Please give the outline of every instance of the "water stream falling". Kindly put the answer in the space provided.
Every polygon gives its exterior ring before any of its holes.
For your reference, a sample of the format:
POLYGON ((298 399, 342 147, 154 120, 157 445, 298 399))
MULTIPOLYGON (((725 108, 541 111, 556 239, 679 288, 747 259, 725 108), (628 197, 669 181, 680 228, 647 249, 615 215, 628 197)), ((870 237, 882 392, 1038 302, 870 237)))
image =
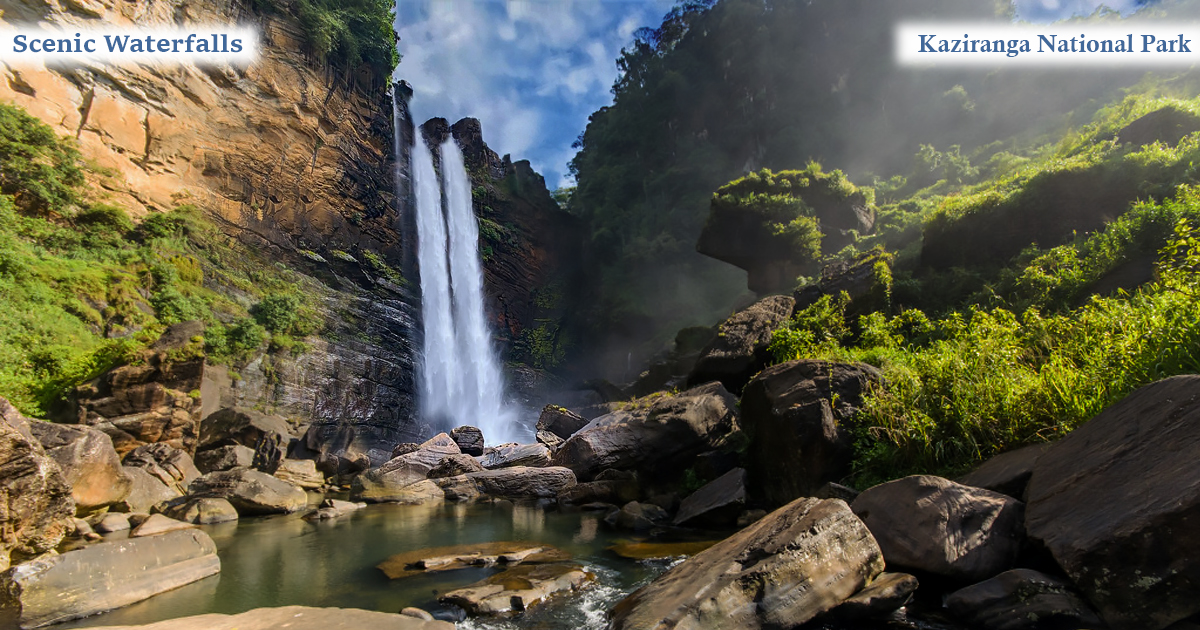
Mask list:
POLYGON ((478 426, 490 444, 517 440, 514 413, 504 405, 502 375, 485 316, 482 266, 478 247, 478 224, 472 208, 471 185, 458 144, 451 137, 440 147, 441 177, 439 181, 431 152, 418 132, 412 148, 411 167, 416 199, 416 219, 424 331, 423 360, 419 376, 421 418, 440 430, 466 424, 478 426))

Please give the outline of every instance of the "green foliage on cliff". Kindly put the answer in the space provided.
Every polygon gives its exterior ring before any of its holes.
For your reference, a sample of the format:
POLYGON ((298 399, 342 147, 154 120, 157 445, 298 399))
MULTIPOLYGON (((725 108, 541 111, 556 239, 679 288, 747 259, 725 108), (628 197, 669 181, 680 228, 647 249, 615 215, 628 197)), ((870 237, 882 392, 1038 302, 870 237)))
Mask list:
POLYGON ((70 388, 134 357, 137 351, 154 341, 168 324, 197 319, 208 323, 209 359, 228 360, 261 350, 268 332, 248 314, 254 303, 273 332, 290 337, 312 334, 317 328, 312 304, 295 295, 296 274, 268 263, 235 241, 227 242, 197 208, 185 205, 168 212, 151 214, 136 225, 120 207, 88 200, 92 193, 84 184, 84 170, 70 140, 57 138, 48 127, 17 109, 0 103, 0 147, 9 147, 6 157, 21 154, 17 169, 6 170, 12 159, 0 164, 5 181, 0 198, 0 355, 0 394, 31 415, 44 416, 58 410, 70 388))
POLYGON ((384 0, 252 0, 252 6, 261 11, 271 11, 296 17, 303 30, 306 42, 318 59, 328 62, 335 66, 352 70, 365 64, 376 77, 386 80, 399 62, 399 56, 395 46, 396 38, 393 28, 392 2, 384 0))

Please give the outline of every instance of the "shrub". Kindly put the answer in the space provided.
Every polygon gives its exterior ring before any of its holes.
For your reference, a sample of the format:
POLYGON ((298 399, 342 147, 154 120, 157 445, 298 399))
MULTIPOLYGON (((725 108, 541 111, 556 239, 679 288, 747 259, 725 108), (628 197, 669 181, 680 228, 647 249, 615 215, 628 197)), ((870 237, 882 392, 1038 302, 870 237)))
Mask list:
POLYGON ((286 333, 290 331, 297 320, 300 301, 298 297, 288 294, 273 294, 265 297, 250 310, 257 322, 267 330, 273 333, 286 333))
POLYGON ((0 103, 0 193, 11 196, 18 207, 28 212, 60 212, 77 199, 76 187, 83 183, 83 173, 79 166, 79 153, 71 141, 57 136, 51 128, 16 106, 0 103))

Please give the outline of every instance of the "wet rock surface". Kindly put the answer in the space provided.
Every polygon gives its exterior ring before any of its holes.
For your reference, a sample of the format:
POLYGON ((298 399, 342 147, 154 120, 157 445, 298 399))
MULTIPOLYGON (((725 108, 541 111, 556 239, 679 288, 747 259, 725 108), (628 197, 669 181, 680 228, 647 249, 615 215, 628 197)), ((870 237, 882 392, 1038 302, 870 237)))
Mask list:
POLYGON ((537 543, 503 541, 475 544, 468 544, 417 550, 391 556, 377 567, 392 580, 428 572, 441 572, 470 567, 515 566, 523 563, 536 564, 561 562, 569 559, 569 555, 552 546, 537 543))
POLYGON ((553 595, 577 590, 596 577, 577 564, 556 563, 552 564, 527 564, 508 569, 474 584, 447 592, 438 598, 441 602, 462 607, 471 615, 499 615, 523 612, 543 602, 553 595))

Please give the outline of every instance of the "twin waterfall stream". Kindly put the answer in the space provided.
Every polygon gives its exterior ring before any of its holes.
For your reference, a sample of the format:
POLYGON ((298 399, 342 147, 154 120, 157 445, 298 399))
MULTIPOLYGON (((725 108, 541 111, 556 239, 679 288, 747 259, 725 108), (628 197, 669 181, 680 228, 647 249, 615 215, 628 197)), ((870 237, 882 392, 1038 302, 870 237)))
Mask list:
POLYGON ((435 169, 433 155, 418 131, 415 135, 410 164, 416 201, 416 219, 424 336, 421 368, 418 375, 421 419, 441 431, 465 424, 479 427, 490 444, 516 440, 515 414, 505 406, 503 377, 485 317, 482 264, 480 259, 478 226, 472 205, 472 188, 460 148, 451 136, 440 147, 441 178, 435 169))

